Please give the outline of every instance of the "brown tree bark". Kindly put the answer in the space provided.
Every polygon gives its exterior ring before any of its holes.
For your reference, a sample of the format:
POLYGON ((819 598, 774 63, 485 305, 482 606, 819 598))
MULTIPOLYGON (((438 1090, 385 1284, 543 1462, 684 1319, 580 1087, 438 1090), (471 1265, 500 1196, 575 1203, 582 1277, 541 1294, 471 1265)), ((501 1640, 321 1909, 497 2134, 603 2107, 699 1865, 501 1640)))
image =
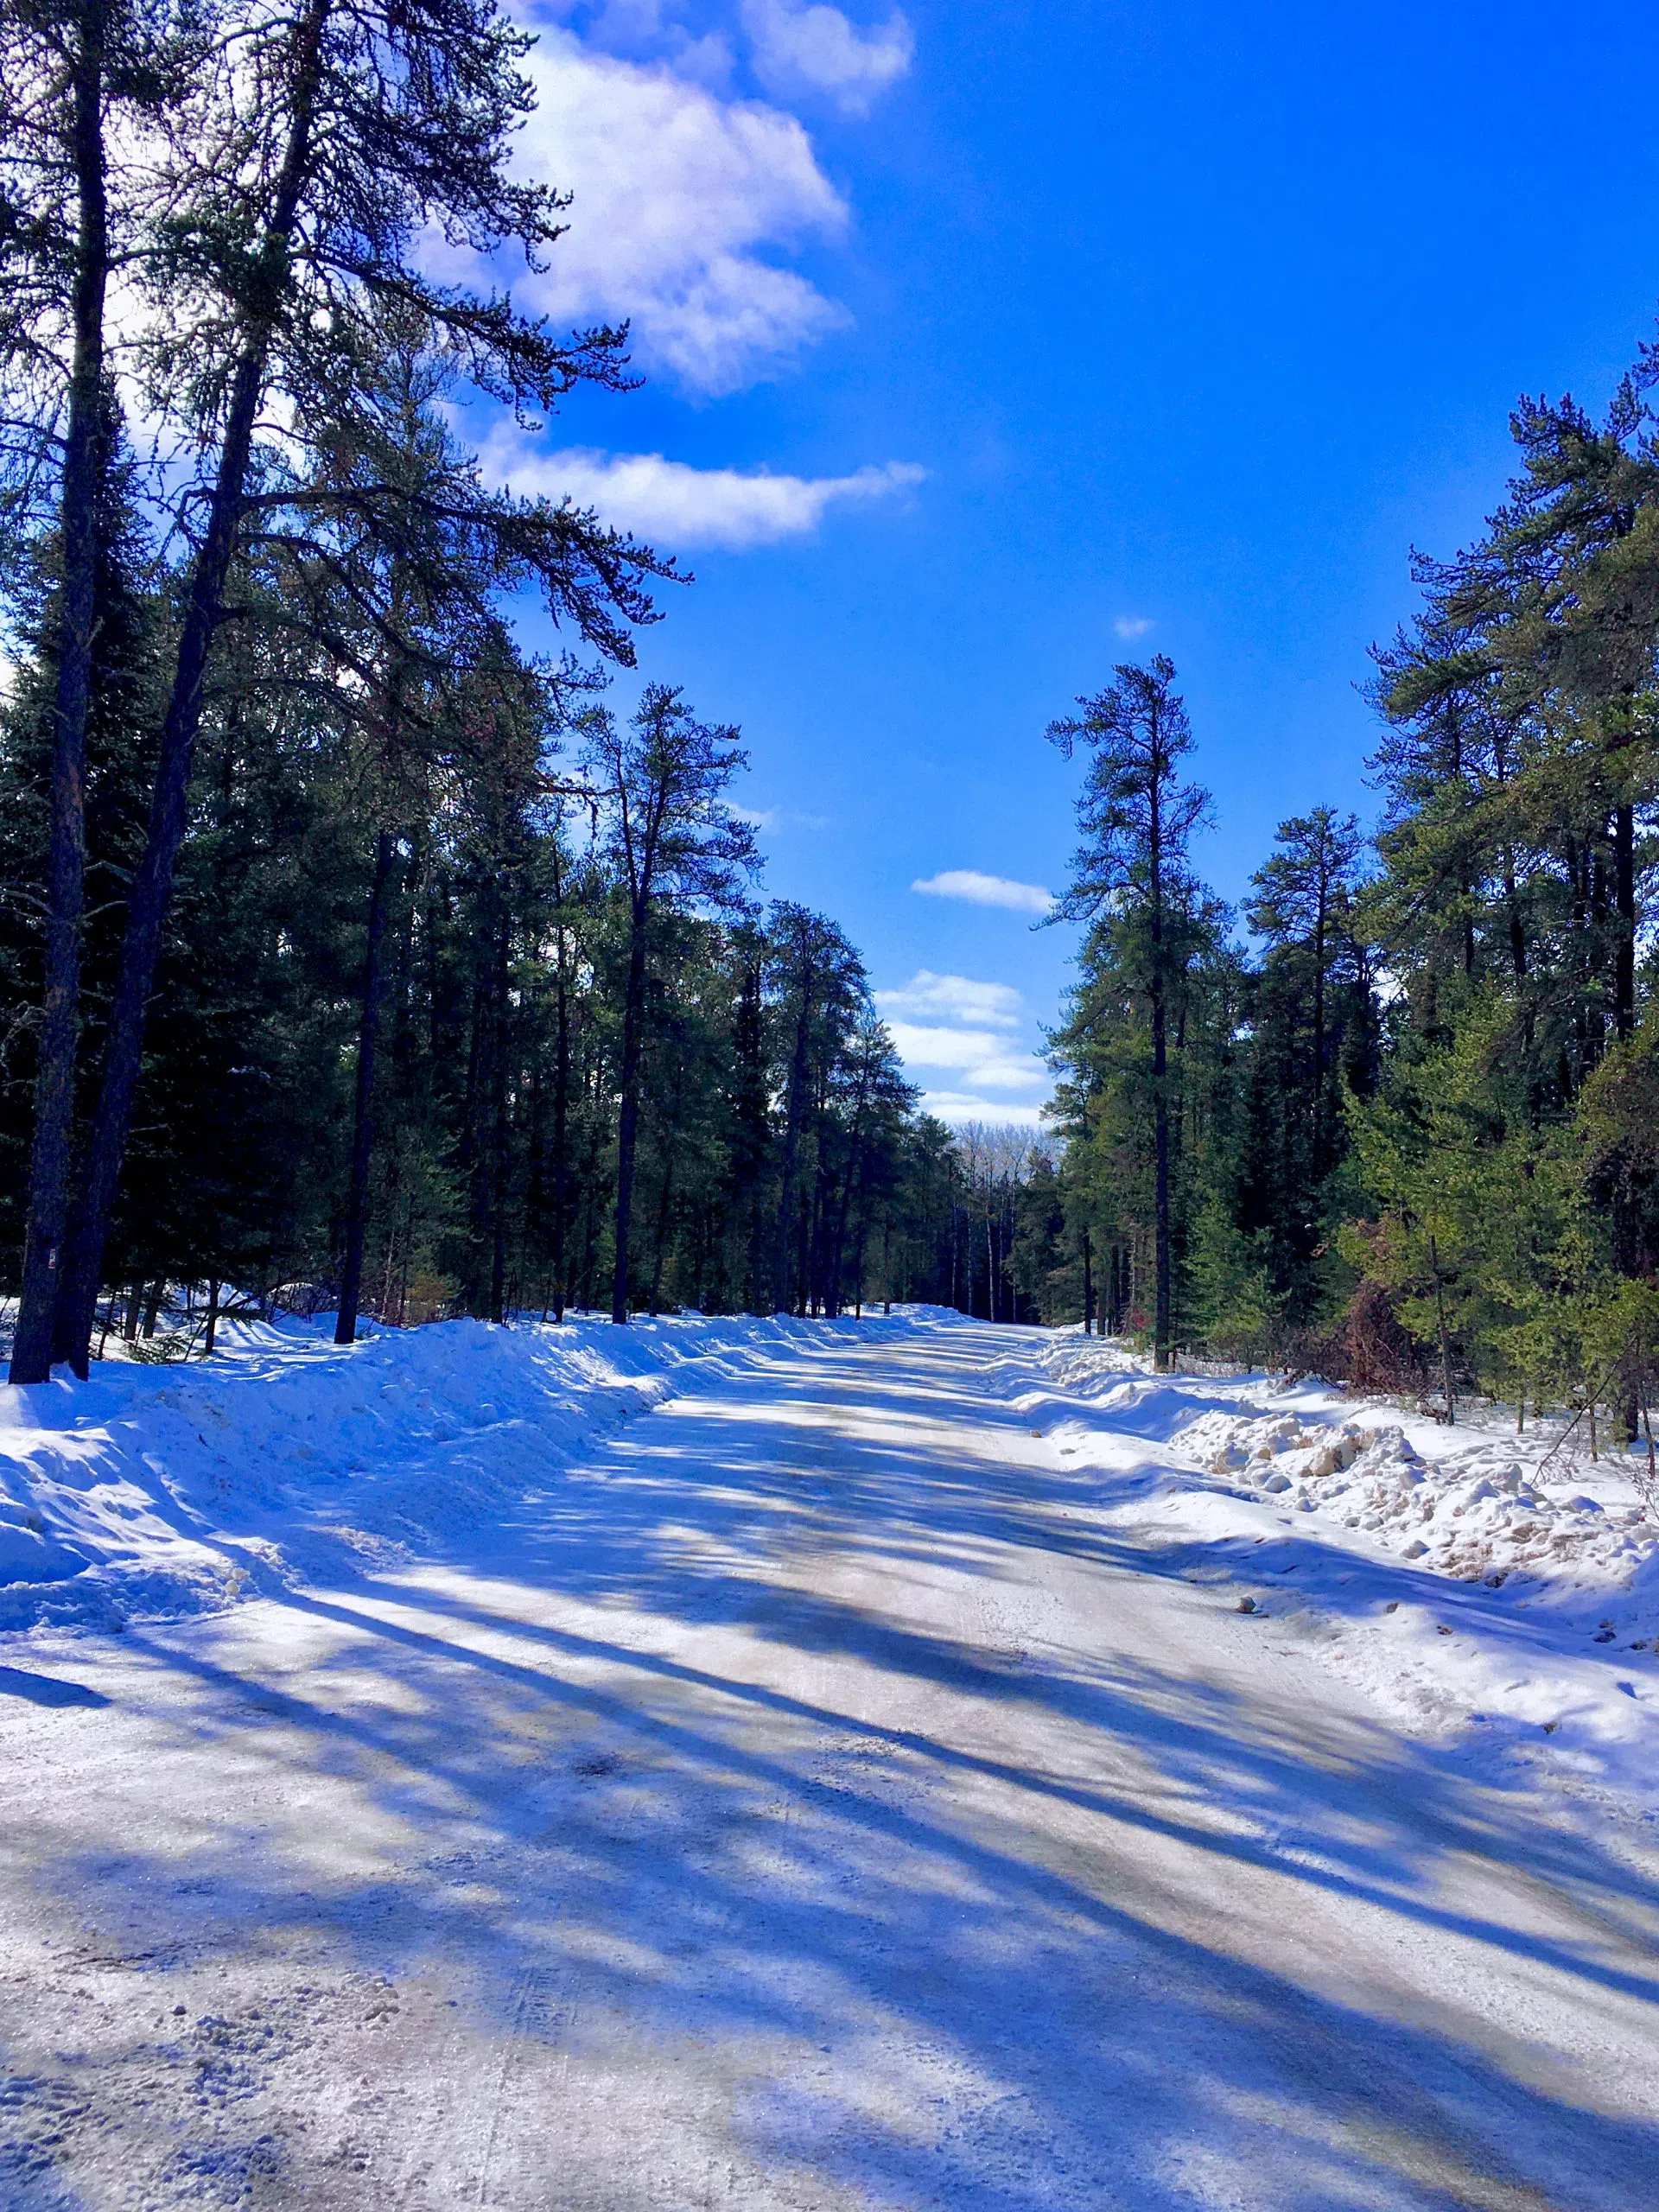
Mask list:
POLYGON ((1152 958, 1150 1005, 1154 1058, 1154 1369, 1160 1373, 1169 1370, 1173 1331, 1171 1182, 1171 1154, 1167 1088, 1167 1051, 1164 930, 1164 890, 1160 778, 1155 773, 1148 780, 1150 907, 1152 958))
POLYGON ((61 577, 51 741, 43 1005, 39 1039, 20 1307, 8 1378, 15 1385, 48 1380, 54 1355, 54 1316, 65 1279, 79 1017, 80 940, 85 894, 85 761, 96 609, 99 495, 109 460, 110 410, 105 389, 104 327, 109 248, 102 111, 105 23, 103 0, 82 0, 74 69, 73 150, 78 206, 73 348, 60 519, 61 577))
POLYGON ((377 836, 367 925, 367 940, 359 1020, 353 1104, 353 1141, 346 1217, 344 1256, 334 1341, 340 1344, 353 1344, 360 1303, 369 1183, 374 1135, 373 1093, 383 982, 382 959, 387 899, 395 848, 391 832, 383 829, 377 836))

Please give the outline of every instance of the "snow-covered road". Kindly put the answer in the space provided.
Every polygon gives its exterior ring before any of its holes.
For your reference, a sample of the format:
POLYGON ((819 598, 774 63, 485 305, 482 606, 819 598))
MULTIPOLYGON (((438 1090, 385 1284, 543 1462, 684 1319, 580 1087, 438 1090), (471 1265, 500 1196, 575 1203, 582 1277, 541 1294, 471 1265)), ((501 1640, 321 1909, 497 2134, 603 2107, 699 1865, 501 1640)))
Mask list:
POLYGON ((181 2205, 591 2212, 1175 2212, 1199 2207, 1264 2212, 1651 2212, 1659 2203, 1659 1871, 1637 1826, 1575 1821, 1547 1783, 1414 1734, 1206 1569, 1204 1548, 1138 1500, 1139 1437, 1116 1480, 1069 1456, 1020 1396, 1041 1383, 1035 1338, 968 1326, 779 1347, 620 1429, 466 1551, 121 1637, 36 1637, 0 1675, 4 1775, 0 2203, 10 2212, 103 2212, 181 2205))

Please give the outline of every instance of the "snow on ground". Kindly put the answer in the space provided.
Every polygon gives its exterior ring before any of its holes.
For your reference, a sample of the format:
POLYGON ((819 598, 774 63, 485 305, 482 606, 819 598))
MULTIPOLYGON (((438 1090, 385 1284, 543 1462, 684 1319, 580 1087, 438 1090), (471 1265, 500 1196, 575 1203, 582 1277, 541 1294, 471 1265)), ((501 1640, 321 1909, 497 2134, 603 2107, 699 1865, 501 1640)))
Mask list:
MULTIPOLYGON (((215 1610, 232 1600, 353 1570, 443 1554, 591 1440, 683 1386, 689 1371, 716 1375, 779 1343, 819 1341, 855 1324, 672 1317, 618 1329, 594 1319, 501 1329, 464 1319, 406 1332, 369 1328, 354 1346, 334 1346, 332 1313, 312 1319, 225 1325, 213 1360, 158 1365, 108 1360, 82 1385, 60 1372, 49 1385, 0 1392, 0 1632, 44 1624, 103 1629, 215 1610)), ((869 1321, 864 1332, 905 1323, 869 1321)))
POLYGON ((1642 1748, 1604 1725, 1621 1679, 1646 1714, 1644 1657, 1585 1632, 1583 1606, 1613 1614, 1621 1560, 1529 1563, 1495 1588, 1433 1571, 1396 1496, 1463 1496, 1444 1435, 1307 1387, 1159 1378, 1077 1339, 918 1315, 845 1325, 682 1322, 638 1331, 434 1328, 335 1353, 314 1330, 249 1334, 222 1362, 111 1372, 9 1402, 5 1465, 35 1573, 0 1657, 0 2208, 11 2212, 1653 2212, 1659 2163, 1659 1832, 1603 1788, 1642 1748), (1426 1470, 1385 1435, 1326 1477, 1308 1471, 1349 1421, 1404 1433, 1426 1470), (1278 1430, 1266 1483, 1214 1462, 1278 1430), (1503 1669, 1559 1725, 1497 1712, 1503 1669))
MULTIPOLYGON (((1240 1605, 1319 1646, 1332 1666, 1403 1719, 1437 1732, 1485 1735, 1507 1755, 1533 1760, 1580 1785, 1611 1787, 1659 1814, 1659 1523, 1643 1504, 1646 1453, 1589 1455, 1587 1433, 1553 1421, 1517 1436, 1496 1416, 1450 1427, 1384 1401, 1354 1399, 1315 1380, 1158 1375, 1121 1347, 1063 1332, 1039 1355, 1052 1386, 1020 1400, 1076 1466, 1147 1471, 1157 1522, 1204 1543, 1207 1573, 1238 1581, 1240 1605)), ((1149 1505, 1138 1485, 1122 1509, 1143 1516, 1149 1505)))
MULTIPOLYGON (((1147 1478, 1159 1523, 1204 1544, 1206 1574, 1237 1585, 1239 1605, 1322 1645, 1331 1664, 1403 1719, 1438 1731, 1484 1731, 1514 1751, 1548 1745, 1553 1770, 1659 1802, 1659 1529, 1637 1490, 1646 1458, 1590 1457, 1581 1432, 1562 1446, 1560 1422, 1508 1434, 1494 1421, 1453 1428, 1304 1379, 1153 1375, 1144 1357, 1067 1331, 1029 1333, 992 1370, 1074 1471, 1147 1478)), ((619 1331, 596 1318, 499 1330, 466 1319, 406 1332, 370 1329, 353 1348, 332 1344, 333 1317, 227 1324, 213 1360, 162 1365, 101 1362, 89 1382, 0 1393, 0 1632, 177 1618, 296 1585, 449 1554, 597 1437, 684 1387, 688 1373, 728 1374, 780 1346, 957 1322, 944 1309, 906 1309, 887 1321, 826 1323, 673 1316, 619 1331)), ((1147 1511, 1147 1480, 1111 1493, 1123 1514, 1147 1511)))

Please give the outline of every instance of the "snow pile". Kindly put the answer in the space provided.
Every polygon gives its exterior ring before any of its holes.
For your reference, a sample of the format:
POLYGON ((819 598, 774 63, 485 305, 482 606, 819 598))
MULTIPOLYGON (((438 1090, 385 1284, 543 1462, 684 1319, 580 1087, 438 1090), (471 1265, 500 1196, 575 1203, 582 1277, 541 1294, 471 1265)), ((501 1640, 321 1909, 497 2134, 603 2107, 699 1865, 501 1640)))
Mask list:
POLYGON ((1355 1400, 1319 1382, 1151 1374, 1144 1359, 1067 1333, 1037 1351, 1049 1389, 1021 1399, 1071 1468, 1096 1480, 1103 1512, 1153 1524, 1165 1541, 1185 1548, 1188 1580, 1225 1585, 1237 1606, 1319 1648, 1331 1664, 1414 1724, 1484 1738, 1590 1782, 1613 1783, 1659 1802, 1659 1524, 1642 1507, 1645 1454, 1591 1459, 1552 1423, 1518 1438, 1493 1424, 1446 1427, 1382 1400, 1355 1400))
POLYGON ((1217 1476, 1231 1476, 1300 1511, 1329 1513, 1434 1572, 1500 1587, 1510 1574, 1534 1570, 1548 1578, 1564 1569, 1611 1585, 1629 1575, 1659 1552, 1659 1533, 1637 1502, 1605 1502, 1585 1493, 1578 1470, 1552 1482, 1541 1470, 1548 1440, 1520 1460, 1510 1440, 1482 1437, 1436 1459, 1424 1457, 1398 1423, 1374 1427, 1353 1417, 1341 1422, 1305 1414, 1225 1414, 1211 1411, 1175 1432, 1174 1440, 1217 1476))
POLYGON ((1054 1332, 1039 1353, 1039 1364, 1049 1377, 1070 1395, 1097 1400, 1108 1393, 1122 1393, 1126 1377, 1145 1378, 1148 1374, 1147 1360, 1104 1340, 1086 1338, 1073 1329, 1054 1332))
POLYGON ((245 1594, 443 1550, 546 1478, 590 1440, 683 1388, 688 1373, 718 1374, 781 1349, 798 1351, 855 1327, 864 1332, 937 1325, 944 1317, 915 1309, 863 1323, 675 1318, 617 1329, 596 1320, 498 1328, 465 1319, 408 1331, 376 1331, 351 1348, 331 1344, 333 1318, 228 1328, 213 1361, 159 1366, 112 1361, 95 1366, 90 1381, 0 1391, 0 1631, 46 1624, 103 1628, 215 1609, 245 1594))
POLYGON ((1306 1408, 1290 1414, 1205 1414, 1175 1432, 1173 1440, 1211 1471, 1280 1498, 1296 1513, 1331 1513, 1346 1529, 1363 1529, 1406 1560, 1420 1560, 1431 1573, 1501 1587, 1511 1574, 1552 1580, 1565 1572, 1611 1586, 1630 1579, 1659 1551, 1659 1533, 1631 1494, 1618 1502, 1588 1497, 1577 1468, 1551 1480, 1542 1468, 1548 1440, 1519 1461, 1512 1442, 1484 1435, 1431 1461, 1396 1422, 1337 1421, 1306 1408))

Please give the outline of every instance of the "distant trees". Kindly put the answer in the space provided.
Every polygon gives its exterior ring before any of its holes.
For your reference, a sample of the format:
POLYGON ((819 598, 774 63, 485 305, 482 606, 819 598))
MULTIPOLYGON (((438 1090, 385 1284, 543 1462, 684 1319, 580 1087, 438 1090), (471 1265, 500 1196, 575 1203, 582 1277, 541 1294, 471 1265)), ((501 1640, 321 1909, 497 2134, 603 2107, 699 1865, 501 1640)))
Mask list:
MULTIPOLYGON (((118 1331, 166 1280, 218 1281, 254 1295, 296 1280, 338 1295, 342 1336, 354 1302, 387 1321, 587 1308, 771 1307, 781 1245, 791 1311, 856 1310, 870 1297, 948 1297, 960 1267, 968 1185, 948 1134, 918 1114, 851 949, 831 923, 795 906, 758 916, 740 899, 751 842, 720 788, 733 745, 671 697, 641 708, 647 725, 597 728, 586 688, 517 662, 504 633, 464 671, 412 666, 399 690, 408 776, 389 785, 378 756, 373 689, 353 685, 342 718, 323 648, 280 621, 234 633, 254 664, 233 683, 230 656, 205 725, 194 796, 147 1034, 139 1114, 111 1224, 101 1305, 118 1331), (617 1262, 624 1090, 635 1100, 625 1274, 617 1262), (785 1154, 791 1133, 793 1200, 782 1238, 785 1154)), ((15 1161, 28 1141, 28 1046, 39 931, 27 907, 0 906, 0 963, 10 1078, 0 1089, 0 1144, 15 1161)), ((143 836, 142 784, 105 757, 102 709, 93 723, 93 864, 143 836)), ((37 791, 43 708, 32 674, 0 728, 0 783, 7 794, 37 791)), ((26 884, 44 857, 38 810, 0 809, 0 875, 26 884)), ((88 976, 99 998, 119 952, 119 909, 99 906, 88 933, 88 976)), ((0 1185, 10 1249, 22 1242, 16 1181, 0 1185)))
POLYGON ((963 1185, 960 1238, 952 1237, 952 1258, 957 1293, 952 1301, 990 1321, 1023 1321, 1036 1318, 1033 1294, 1042 1280, 1049 1252, 1032 1233, 1039 1217, 1041 1190, 1052 1181, 1051 1141, 1046 1134, 1016 1126, 970 1121, 955 1134, 963 1185))
POLYGON ((796 1311, 798 1301, 810 1302, 813 1243, 810 1204, 803 1204, 803 1186, 810 1192, 817 1181, 821 1106, 829 1099, 833 1072, 868 991, 861 958, 837 925, 799 906, 782 901, 772 909, 768 934, 767 974, 778 1003, 787 1070, 781 1104, 779 1193, 772 1271, 772 1303, 779 1311, 796 1311))
MULTIPOLYGON (((1262 1270, 1254 1319, 1270 1314, 1279 1334, 1306 1330, 1328 1303, 1332 1205, 1343 1203, 1341 1171, 1351 1152, 1348 1102, 1369 1096, 1376 1078, 1377 1008, 1372 967, 1357 903, 1364 847, 1355 819, 1319 806, 1280 824, 1274 852, 1255 875, 1243 912, 1257 948, 1257 961, 1240 1000, 1249 1025, 1248 1049, 1235 1052, 1234 1161, 1221 1212, 1258 1256, 1262 1270)), ((1211 1326, 1229 1333, 1228 1296, 1213 1281, 1205 1315, 1211 1326)), ((1225 1230, 1212 1213, 1208 1249, 1212 1268, 1225 1230)))

